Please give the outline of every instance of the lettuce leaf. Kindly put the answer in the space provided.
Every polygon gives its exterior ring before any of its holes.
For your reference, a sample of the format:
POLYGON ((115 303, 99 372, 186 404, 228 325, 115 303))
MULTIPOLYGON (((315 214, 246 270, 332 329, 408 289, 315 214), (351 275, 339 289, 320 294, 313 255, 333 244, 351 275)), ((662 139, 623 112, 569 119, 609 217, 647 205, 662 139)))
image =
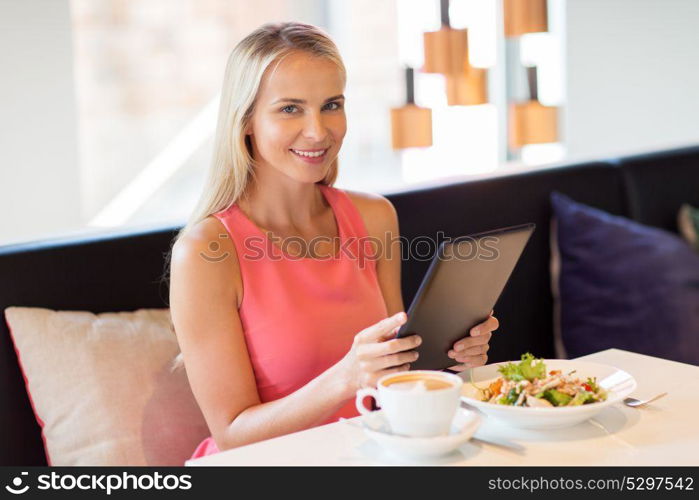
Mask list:
POLYGON ((570 403, 570 406, 577 406, 582 405, 587 403, 591 403, 595 401, 595 397, 593 393, 583 390, 578 392, 575 396, 570 403))
POLYGON ((546 378, 546 368, 543 360, 537 360, 531 353, 527 353, 522 356, 522 360, 520 363, 520 369, 522 374, 527 380, 532 381, 536 378, 541 379, 546 378))
POLYGON ((546 368, 543 360, 538 360, 530 353, 526 353, 521 356, 521 360, 519 364, 509 363, 500 367, 498 371, 506 380, 516 381, 527 380, 532 381, 536 378, 542 379, 546 377, 546 368))
POLYGON ((518 364, 510 363, 502 366, 497 370, 505 379, 513 381, 520 381, 525 379, 521 372, 518 364))

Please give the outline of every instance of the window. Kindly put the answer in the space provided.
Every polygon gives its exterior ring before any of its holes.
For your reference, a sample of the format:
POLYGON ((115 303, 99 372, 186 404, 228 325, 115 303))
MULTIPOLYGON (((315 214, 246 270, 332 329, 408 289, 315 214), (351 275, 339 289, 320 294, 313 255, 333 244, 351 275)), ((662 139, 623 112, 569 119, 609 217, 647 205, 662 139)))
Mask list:
MULTIPOLYGON (((347 101, 348 131, 340 158, 339 188, 384 192, 435 179, 496 171, 505 159, 503 131, 504 75, 497 64, 502 55, 502 37, 498 32, 499 3, 488 0, 452 0, 450 12, 453 27, 468 28, 472 65, 490 68, 490 104, 475 106, 446 106, 443 76, 416 72, 416 102, 433 109, 433 147, 393 151, 390 146, 390 108, 404 104, 403 68, 407 64, 419 69, 422 65, 422 32, 439 29, 439 2, 430 0, 268 0, 261 2, 238 0, 71 0, 74 35, 76 80, 78 101, 83 214, 88 226, 103 227, 184 222, 198 198, 211 157, 220 87, 228 54, 241 38, 264 22, 293 19, 321 26, 333 36, 344 58, 348 71, 347 101)), ((547 83, 560 75, 560 49, 542 35, 523 42, 523 55, 540 64, 547 83)), ((522 160, 536 163, 560 156, 560 146, 524 148, 522 160)), ((560 87, 542 82, 542 95, 560 101, 560 87)))

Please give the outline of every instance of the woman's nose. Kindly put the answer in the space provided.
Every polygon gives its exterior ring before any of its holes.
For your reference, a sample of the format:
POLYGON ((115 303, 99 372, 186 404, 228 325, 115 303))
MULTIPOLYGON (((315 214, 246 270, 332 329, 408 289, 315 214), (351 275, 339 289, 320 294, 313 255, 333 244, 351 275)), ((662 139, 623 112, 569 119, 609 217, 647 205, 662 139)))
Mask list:
POLYGON ((321 113, 309 113, 306 121, 304 125, 304 135, 308 138, 318 142, 324 140, 327 134, 327 129, 320 114, 321 113))

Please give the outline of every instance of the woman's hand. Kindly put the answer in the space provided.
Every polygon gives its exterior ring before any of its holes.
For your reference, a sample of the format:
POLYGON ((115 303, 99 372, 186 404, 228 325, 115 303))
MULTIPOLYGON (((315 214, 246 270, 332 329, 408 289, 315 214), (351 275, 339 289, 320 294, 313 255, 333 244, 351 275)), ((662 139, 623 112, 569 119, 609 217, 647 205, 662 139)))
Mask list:
POLYGON ((489 348, 488 343, 492 335, 492 331, 496 330, 499 326, 499 321, 493 315, 492 310, 489 317, 483 322, 470 329, 470 335, 457 341, 448 353, 449 357, 462 364, 450 368, 456 371, 462 371, 468 368, 484 365, 488 359, 487 352, 489 348))
POLYGON ((406 322, 407 318, 405 312, 400 312, 373 325, 361 331, 355 336, 351 349, 337 365, 344 380, 347 392, 347 397, 353 397, 357 390, 364 387, 375 387, 378 379, 385 375, 409 369, 410 363, 418 359, 418 353, 412 350, 421 344, 421 338, 416 335, 400 338, 393 338, 399 327, 406 322))

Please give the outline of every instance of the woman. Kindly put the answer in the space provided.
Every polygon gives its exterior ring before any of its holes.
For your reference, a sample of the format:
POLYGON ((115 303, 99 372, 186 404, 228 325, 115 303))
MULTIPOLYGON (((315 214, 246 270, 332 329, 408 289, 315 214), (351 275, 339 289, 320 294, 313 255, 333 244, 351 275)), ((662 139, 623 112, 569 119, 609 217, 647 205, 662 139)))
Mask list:
MULTIPOLYGON (((400 249, 396 211, 384 197, 331 188, 337 174, 337 158, 346 130, 344 103, 345 70, 335 44, 319 29, 299 22, 264 25, 242 40, 230 55, 225 74, 212 168, 198 207, 174 244, 171 263, 171 311, 190 384, 212 434, 193 454, 197 457, 357 415, 353 398, 358 388, 374 385, 382 375, 406 369, 417 357, 418 336, 390 339, 406 319, 400 291, 400 249)), ((485 364, 491 331, 498 327, 492 315, 449 351, 460 369, 485 364)))

